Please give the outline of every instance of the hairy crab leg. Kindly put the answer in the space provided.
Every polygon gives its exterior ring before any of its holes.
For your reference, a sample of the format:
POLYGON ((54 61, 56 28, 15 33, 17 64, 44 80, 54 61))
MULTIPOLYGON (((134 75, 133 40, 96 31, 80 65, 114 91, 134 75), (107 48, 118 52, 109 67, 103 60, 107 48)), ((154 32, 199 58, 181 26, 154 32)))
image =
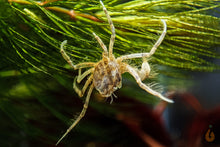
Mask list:
POLYGON ((63 57, 72 68, 76 70, 77 69, 81 68, 85 68, 90 67, 95 65, 97 63, 89 62, 81 63, 74 65, 70 58, 66 53, 64 49, 64 46, 67 44, 67 40, 65 40, 61 43, 60 50, 60 51, 63 57))
POLYGON ((73 88, 75 91, 79 96, 80 97, 82 97, 84 94, 87 88, 92 81, 93 79, 93 75, 90 75, 90 76, 86 82, 85 83, 81 91, 80 89, 79 89, 76 84, 76 80, 74 80, 73 87, 73 88))
POLYGON ((149 87, 143 83, 142 83, 141 79, 138 74, 134 68, 127 64, 125 65, 126 69, 125 70, 131 74, 133 76, 140 87, 149 93, 165 101, 170 103, 174 103, 174 101, 165 97, 158 92, 157 92, 153 90, 149 87))
POLYGON ((105 45, 100 38, 100 37, 93 32, 93 34, 98 42, 99 42, 100 45, 104 51, 104 55, 107 56, 108 56, 108 52, 106 46, 105 45))
POLYGON ((84 116, 88 107, 89 102, 92 91, 93 91, 94 85, 92 84, 89 89, 85 102, 83 106, 83 108, 80 114, 70 127, 69 127, 62 137, 60 138, 56 144, 57 146, 63 138, 73 129, 84 116))
POLYGON ((165 20, 161 19, 162 23, 163 23, 164 27, 163 31, 161 35, 157 41, 154 45, 149 53, 136 53, 128 55, 123 55, 125 56, 118 57, 118 60, 123 60, 136 58, 140 58, 149 57, 153 55, 158 47, 162 42, 166 34, 167 30, 167 26, 165 20))
POLYGON ((105 13, 107 17, 109 25, 110 25, 111 32, 112 32, 109 45, 109 58, 110 56, 110 59, 113 54, 113 47, 115 39, 116 34, 115 33, 115 28, 110 16, 108 13, 108 12, 102 1, 100 0, 100 2, 103 8, 103 10, 105 13))

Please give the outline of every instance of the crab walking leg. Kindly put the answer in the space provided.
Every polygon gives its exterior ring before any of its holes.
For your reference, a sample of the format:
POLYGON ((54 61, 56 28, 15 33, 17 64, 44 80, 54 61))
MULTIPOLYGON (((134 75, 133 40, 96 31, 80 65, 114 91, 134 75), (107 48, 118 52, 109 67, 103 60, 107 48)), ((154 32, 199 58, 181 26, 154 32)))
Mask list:
POLYGON ((111 19, 110 15, 109 15, 107 10, 102 1, 100 0, 100 2, 103 8, 103 10, 105 13, 107 17, 109 25, 110 25, 110 27, 112 34, 110 39, 109 48, 109 56, 111 57, 113 54, 113 47, 115 39, 116 34, 115 33, 115 28, 111 19))
POLYGON ((96 39, 97 40, 104 51, 105 56, 108 56, 108 52, 106 46, 105 45, 99 37, 100 36, 96 35, 93 31, 93 34, 96 39))
POLYGON ((92 62, 83 62, 85 63, 80 63, 75 65, 75 71, 77 69, 90 67, 95 66, 96 63, 92 62))
POLYGON ((67 44, 67 40, 65 40, 61 43, 60 50, 60 51, 63 57, 67 62, 67 64, 68 62, 70 66, 75 69, 75 66, 70 59, 70 58, 66 53, 64 50, 64 46, 67 44))
POLYGON ((80 114, 74 122, 67 130, 64 135, 60 138, 56 144, 57 146, 63 138, 73 129, 84 116, 88 107, 89 102, 92 91, 93 91, 94 85, 92 84, 89 89, 85 102, 83 106, 83 108, 80 114))
POLYGON ((127 64, 126 67, 126 71, 130 73, 135 79, 139 86, 146 91, 151 94, 158 97, 163 100, 170 103, 174 103, 174 101, 165 97, 159 93, 153 90, 149 87, 147 86, 143 83, 142 83, 141 79, 138 74, 134 68, 127 64))
POLYGON ((151 69, 149 64, 146 58, 143 58, 143 62, 140 70, 137 70, 137 72, 139 76, 141 78, 141 82, 142 81, 147 78, 150 74, 151 69))
POLYGON ((67 43, 67 40, 65 40, 61 43, 60 50, 60 51, 63 57, 67 62, 67 64, 68 62, 70 66, 76 70, 76 69, 90 67, 95 65, 97 63, 90 62, 80 63, 76 65, 74 65, 70 59, 70 58, 66 53, 64 49, 64 47, 67 43))
POLYGON ((163 31, 161 35, 157 41, 154 45, 149 53, 136 53, 128 55, 126 55, 119 57, 122 61, 123 60, 137 58, 149 57, 153 55, 154 54, 156 50, 162 42, 166 34, 167 30, 167 26, 165 20, 161 19, 162 23, 163 23, 164 27, 163 31))
POLYGON ((154 45, 150 52, 150 56, 154 54, 157 48, 159 47, 163 40, 166 34, 167 30, 167 26, 165 20, 161 19, 162 22, 164 27, 163 31, 161 35, 157 41, 154 45))
POLYGON ((95 69, 93 68, 86 70, 82 75, 81 73, 81 69, 79 69, 79 73, 77 77, 77 83, 79 83, 88 75, 95 69))
POLYGON ((76 85, 76 80, 74 80, 73 87, 73 88, 75 91, 79 96, 80 97, 82 97, 84 94, 87 88, 92 81, 93 79, 93 75, 91 75, 85 83, 81 91, 76 85))

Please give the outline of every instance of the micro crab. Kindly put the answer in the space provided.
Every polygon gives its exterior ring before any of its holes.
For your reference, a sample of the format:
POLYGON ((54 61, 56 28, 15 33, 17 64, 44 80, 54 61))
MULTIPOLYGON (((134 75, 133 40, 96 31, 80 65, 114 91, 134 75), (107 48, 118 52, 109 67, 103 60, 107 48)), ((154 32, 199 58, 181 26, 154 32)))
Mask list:
POLYGON ((74 79, 73 87, 77 94, 81 97, 85 94, 87 88, 89 87, 83 108, 80 114, 72 124, 58 141, 56 145, 73 129, 84 116, 88 107, 89 102, 91 94, 94 88, 104 97, 108 97, 112 96, 113 92, 122 87, 122 74, 126 72, 130 73, 134 78, 139 86, 144 90, 153 95, 169 103, 173 103, 172 100, 165 97, 160 93, 155 91, 143 83, 142 81, 148 77, 151 69, 146 59, 152 56, 155 52, 158 47, 162 42, 166 34, 167 29, 165 20, 161 20, 163 24, 164 28, 162 34, 152 48, 149 53, 137 53, 126 55, 121 56, 117 58, 114 57, 113 52, 113 47, 115 39, 115 28, 106 8, 101 0, 100 1, 104 12, 108 20, 109 26, 110 24, 111 36, 108 51, 107 48, 100 38, 94 33, 93 34, 96 39, 104 51, 103 50, 102 58, 99 62, 93 63, 95 62, 87 62, 81 63, 74 65, 70 58, 66 53, 64 49, 65 44, 67 44, 67 39, 61 43, 61 49, 60 51, 63 57, 69 64, 74 70, 78 70, 79 72, 78 77, 74 79), (140 70, 136 69, 125 62, 127 60, 136 58, 143 58, 143 62, 140 70), (80 89, 76 86, 76 82, 79 83, 86 77, 88 77, 86 82, 82 89, 80 89), (81 68, 90 68, 83 73, 81 73, 81 68))

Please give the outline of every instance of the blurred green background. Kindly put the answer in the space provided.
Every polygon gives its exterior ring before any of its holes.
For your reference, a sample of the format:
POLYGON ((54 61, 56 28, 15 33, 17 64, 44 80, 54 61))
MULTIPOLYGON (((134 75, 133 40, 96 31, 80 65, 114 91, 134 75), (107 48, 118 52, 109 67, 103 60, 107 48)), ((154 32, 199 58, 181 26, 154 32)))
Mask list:
MULTIPOLYGON (((179 122, 174 121, 171 114, 176 111, 177 106, 183 106, 182 113, 192 114, 191 109, 200 115, 202 107, 194 104, 200 103, 204 106, 209 98, 205 98, 198 102, 201 85, 205 86, 208 82, 201 82, 201 79, 209 79, 207 75, 215 75, 216 80, 209 80, 217 83, 219 76, 219 53, 220 35, 219 2, 215 0, 208 1, 204 0, 181 0, 177 1, 157 0, 153 1, 135 0, 128 1, 122 0, 103 0, 116 28, 116 39, 114 49, 114 54, 117 58, 122 55, 131 53, 148 52, 161 34, 163 28, 160 19, 166 20, 168 31, 163 42, 149 62, 152 69, 150 78, 143 81, 154 89, 173 99, 177 102, 168 106, 155 97, 140 89, 130 74, 123 74, 122 88, 114 93, 117 97, 111 105, 109 99, 105 100, 94 89, 86 115, 61 143, 59 146, 83 146, 90 147, 103 146, 112 147, 147 146, 158 145, 169 146, 181 144, 182 130, 177 133, 171 128, 176 126, 184 128, 186 124, 178 126, 179 122), (185 110, 185 106, 193 108, 185 110), (185 96, 186 92, 191 94, 185 96)), ((48 1, 16 0, 0 0, 0 125, 0 146, 4 147, 13 146, 53 146, 71 124, 82 108, 84 98, 79 98, 72 88, 72 84, 79 71, 73 71, 60 54, 60 45, 63 40, 68 40, 66 50, 74 64, 89 61, 96 62, 101 59, 102 50, 92 34, 94 31, 108 47, 110 36, 110 29, 99 1, 86 0, 48 1)), ((142 60, 132 60, 127 63, 140 69, 142 60)), ((216 84, 210 93, 215 93, 220 84, 216 84)), ((201 141, 200 147, 208 144, 201 141)), ((210 145, 219 145, 218 141, 210 145)), ((185 142, 182 146, 191 144, 196 145, 185 142)), ((215 107, 220 103, 216 100, 215 107)), ((212 109, 212 104, 206 109, 212 109)), ((193 117, 187 117, 188 121, 193 117)), ((215 94, 214 98, 220 96, 215 94)))

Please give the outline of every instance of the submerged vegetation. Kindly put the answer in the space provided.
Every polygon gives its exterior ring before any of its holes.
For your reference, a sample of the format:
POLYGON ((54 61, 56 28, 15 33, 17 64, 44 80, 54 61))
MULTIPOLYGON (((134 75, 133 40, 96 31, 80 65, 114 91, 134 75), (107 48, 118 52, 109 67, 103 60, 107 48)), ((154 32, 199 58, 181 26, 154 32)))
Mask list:
MULTIPOLYGON (((91 33, 96 32, 107 44, 109 41, 109 31, 104 14, 100 8, 99 1, 46 1, 41 3, 32 1, 20 0, 10 0, 9 3, 3 2, 1 7, 3 7, 1 15, 1 33, 2 37, 1 44, 6 48, 10 48, 2 55, 7 61, 15 62, 19 67, 24 62, 28 64, 26 66, 39 70, 51 73, 51 68, 58 71, 62 70, 63 62, 59 54, 60 44, 65 39, 69 40, 69 44, 67 48, 73 60, 77 63, 84 60, 91 61, 98 60, 102 51, 91 33), (21 60, 18 62, 14 56, 9 56, 10 52, 16 52, 17 57, 19 56, 21 60)), ((168 27, 168 31, 163 44, 157 51, 153 62, 179 68, 194 70, 211 71, 220 68, 203 58, 219 58, 219 54, 217 54, 214 47, 220 44, 220 31, 219 18, 209 14, 215 10, 215 8, 219 7, 219 3, 212 1, 207 2, 202 0, 190 1, 182 0, 177 3, 176 1, 165 1, 163 0, 149 1, 136 0, 124 3, 117 1, 105 2, 116 28, 116 38, 115 51, 118 55, 139 52, 149 51, 151 47, 161 31, 161 26, 160 19, 165 19, 168 27)))
MULTIPOLYGON (((63 40, 68 40, 66 50, 74 63, 89 61, 95 62, 100 60, 102 51, 91 32, 95 32, 103 41, 107 46, 110 38, 110 32, 107 20, 102 10, 98 0, 70 0, 64 1, 54 0, 42 1, 42 2, 30 0, 4 0, 0 2, 0 72, 0 115, 1 125, 4 130, 5 134, 0 133, 0 138, 3 139, 0 143, 3 146, 26 140, 34 142, 38 141, 50 144, 56 142, 60 132, 52 133, 55 131, 60 131, 62 126, 59 122, 61 121, 69 125, 68 118, 72 117, 72 113, 80 111, 82 105, 81 101, 72 90, 71 81, 77 73, 68 66, 60 54, 60 45, 63 40), (7 142, 7 138, 13 138, 14 142, 7 142), (19 137, 10 133, 22 134, 19 137), (77 101, 75 104, 69 104, 73 101, 77 101), (69 117, 63 115, 69 113, 69 117), (73 95, 76 99, 72 99, 73 95)), ((114 48, 114 53, 116 57, 131 53, 148 52, 158 38, 163 28, 160 19, 166 20, 167 26, 167 34, 163 42, 149 62, 159 68, 155 69, 157 73, 173 77, 182 77, 185 72, 189 71, 212 72, 220 69, 220 66, 212 62, 215 59, 220 57, 216 47, 220 45, 220 19, 214 15, 219 13, 219 8, 220 4, 218 0, 181 0, 177 1, 173 0, 132 0, 127 2, 122 0, 102 0, 107 8, 116 28, 116 38, 114 48)), ((101 130, 105 125, 101 126, 85 123, 77 130, 82 134, 87 132, 87 137, 91 136, 94 138, 111 142, 117 137, 110 139, 99 134, 96 129, 101 130)), ((114 116, 118 110, 107 104, 92 102, 91 106, 95 111, 99 112, 110 120, 115 119, 114 116)), ((140 93, 134 97, 139 101, 149 103, 155 103, 154 98, 148 100, 145 93, 140 93)), ((106 128, 106 136, 116 133, 110 128, 106 128)), ((133 60, 132 63, 138 67, 141 60, 133 60)), ((124 89, 120 95, 129 91, 132 86, 128 83, 128 90, 124 89)), ((77 144, 77 139, 73 139, 70 142, 77 144)), ((78 137, 79 140, 84 138, 78 137)))

